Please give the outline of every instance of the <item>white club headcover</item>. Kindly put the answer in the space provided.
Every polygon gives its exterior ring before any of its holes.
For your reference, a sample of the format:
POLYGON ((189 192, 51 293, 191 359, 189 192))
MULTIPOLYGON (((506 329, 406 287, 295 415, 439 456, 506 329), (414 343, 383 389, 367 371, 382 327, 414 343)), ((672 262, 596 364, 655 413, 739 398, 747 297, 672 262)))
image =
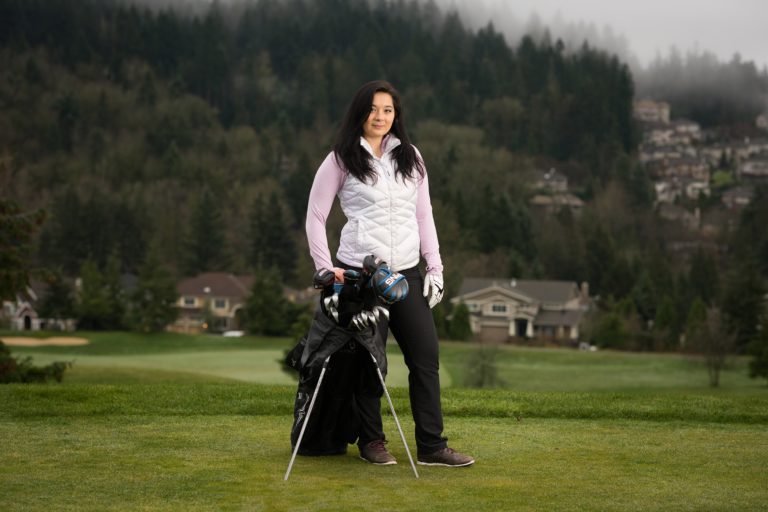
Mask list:
POLYGON ((427 300, 430 308, 432 308, 439 303, 442 299, 444 291, 443 277, 440 275, 427 274, 424 280, 423 295, 427 300))

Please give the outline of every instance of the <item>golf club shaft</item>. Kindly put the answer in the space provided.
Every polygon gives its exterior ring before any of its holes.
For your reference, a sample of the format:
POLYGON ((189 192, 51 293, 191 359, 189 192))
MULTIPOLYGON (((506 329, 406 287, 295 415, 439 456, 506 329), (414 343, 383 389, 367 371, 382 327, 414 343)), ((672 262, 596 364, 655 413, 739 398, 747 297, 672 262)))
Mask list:
POLYGON ((304 434, 317 396, 326 371, 327 366, 330 359, 330 355, 324 361, 320 376, 308 408, 307 414, 305 418, 291 458, 284 478, 284 482, 288 480, 291 471, 304 434))

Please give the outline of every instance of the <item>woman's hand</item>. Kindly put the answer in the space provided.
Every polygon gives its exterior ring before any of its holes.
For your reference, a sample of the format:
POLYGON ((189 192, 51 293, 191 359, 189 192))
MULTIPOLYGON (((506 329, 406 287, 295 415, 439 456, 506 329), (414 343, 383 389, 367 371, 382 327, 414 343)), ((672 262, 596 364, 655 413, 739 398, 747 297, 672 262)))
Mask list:
POLYGON ((335 275, 335 282, 340 283, 344 283, 344 274, 345 270, 341 268, 335 267, 334 266, 333 271, 335 275))

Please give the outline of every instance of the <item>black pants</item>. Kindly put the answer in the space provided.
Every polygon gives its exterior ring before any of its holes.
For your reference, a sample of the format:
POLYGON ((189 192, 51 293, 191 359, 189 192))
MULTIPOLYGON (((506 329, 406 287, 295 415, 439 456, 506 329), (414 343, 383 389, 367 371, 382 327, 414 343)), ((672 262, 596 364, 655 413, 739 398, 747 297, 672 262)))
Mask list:
MULTIPOLYGON (((442 436, 443 422, 440 397, 438 340, 433 318, 428 303, 422 294, 423 280, 419 270, 415 267, 399 272, 406 277, 409 285, 409 292, 406 299, 391 306, 389 323, 384 318, 379 324, 378 334, 386 344, 388 328, 391 331, 403 354, 405 362, 409 370, 409 394, 412 413, 415 424, 415 434, 418 453, 427 454, 447 446, 447 438, 442 436)), ((374 440, 384 439, 380 401, 383 390, 365 386, 354 395, 362 424, 358 444, 363 445, 374 440)))

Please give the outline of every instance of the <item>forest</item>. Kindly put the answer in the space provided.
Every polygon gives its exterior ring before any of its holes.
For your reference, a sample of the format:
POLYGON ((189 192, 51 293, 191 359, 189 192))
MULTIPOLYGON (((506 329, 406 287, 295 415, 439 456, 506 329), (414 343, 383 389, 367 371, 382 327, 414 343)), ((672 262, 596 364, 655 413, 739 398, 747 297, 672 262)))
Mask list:
MULTIPOLYGON (((768 267, 768 199, 762 190, 742 215, 722 220, 724 228, 715 239, 704 239, 660 218, 654 209, 654 189, 636 154, 640 133, 631 113, 636 83, 626 63, 586 42, 574 48, 545 36, 508 41, 490 24, 476 32, 465 27, 456 13, 439 11, 433 3, 396 0, 258 0, 211 4, 204 9, 154 8, 121 1, 1 0, 0 5, 0 193, 28 209, 46 211, 33 256, 36 264, 69 279, 84 273, 139 274, 141 269, 163 267, 173 279, 213 270, 242 274, 268 271, 295 288, 307 287, 313 271, 304 234, 305 205, 315 170, 329 150, 347 101, 362 82, 382 78, 393 82, 404 96, 404 114, 412 139, 425 158, 446 274, 447 296, 455 295, 464 277, 521 277, 589 282, 590 292, 601 300, 588 334, 597 345, 620 339, 624 349, 677 349, 680 336, 705 309, 719 306, 739 352, 759 337, 768 267), (541 215, 529 206, 536 171, 552 167, 567 176, 571 190, 587 203, 582 214, 541 215)), ((723 101, 711 122, 742 122, 757 106, 734 105, 723 101)), ((338 209, 328 219, 331 249, 345 220, 338 209)), ((449 306, 446 301, 434 310, 439 329, 444 329, 449 306)))

